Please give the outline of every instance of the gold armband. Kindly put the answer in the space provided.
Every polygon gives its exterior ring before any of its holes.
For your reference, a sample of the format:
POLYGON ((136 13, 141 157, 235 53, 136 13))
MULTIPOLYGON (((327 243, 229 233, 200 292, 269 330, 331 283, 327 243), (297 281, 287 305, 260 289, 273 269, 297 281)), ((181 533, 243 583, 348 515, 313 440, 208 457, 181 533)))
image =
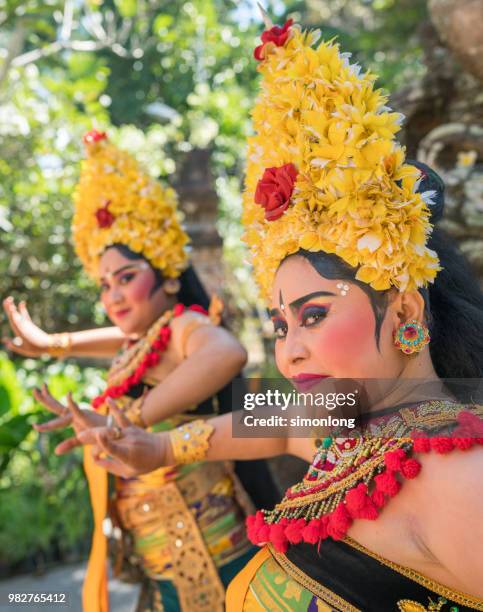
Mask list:
POLYGON ((209 448, 209 439, 214 430, 213 426, 203 419, 199 419, 181 426, 173 430, 169 433, 175 464, 188 464, 204 460, 209 448))
POLYGON ((69 333, 56 333, 49 335, 49 345, 47 348, 47 354, 53 357, 60 358, 65 357, 71 349, 72 345, 72 335, 69 333))

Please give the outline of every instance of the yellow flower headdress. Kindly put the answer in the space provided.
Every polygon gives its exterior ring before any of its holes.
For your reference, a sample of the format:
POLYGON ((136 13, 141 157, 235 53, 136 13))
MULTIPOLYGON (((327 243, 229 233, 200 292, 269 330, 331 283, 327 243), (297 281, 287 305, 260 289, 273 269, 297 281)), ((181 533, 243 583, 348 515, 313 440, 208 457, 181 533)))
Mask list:
POLYGON ((395 140, 395 134, 400 128, 401 115, 389 111, 384 94, 374 88, 374 76, 349 63, 350 54, 341 53, 333 40, 316 45, 319 32, 304 32, 290 21, 282 27, 272 26, 262 34, 262 44, 254 51, 262 77, 261 92, 252 113, 255 135, 249 139, 243 220, 246 229, 244 239, 251 250, 256 278, 265 297, 269 296, 276 270, 285 257, 302 249, 336 254, 351 266, 358 268, 356 278, 380 291, 395 286, 400 290, 412 290, 432 281, 440 268, 436 253, 427 248, 426 243, 432 228, 428 206, 433 192, 422 193, 417 191, 421 175, 418 169, 405 163, 405 152, 395 140))
POLYGON ((180 223, 180 216, 177 210, 177 198, 174 190, 164 187, 145 173, 132 156, 109 142, 105 133, 93 130, 84 136, 87 156, 82 163, 80 180, 74 195, 73 239, 76 251, 89 275, 97 279, 99 259, 105 249, 110 245, 117 243, 125 245, 135 252, 141 254, 166 277, 175 278, 187 267, 188 260, 185 246, 189 240, 180 223))

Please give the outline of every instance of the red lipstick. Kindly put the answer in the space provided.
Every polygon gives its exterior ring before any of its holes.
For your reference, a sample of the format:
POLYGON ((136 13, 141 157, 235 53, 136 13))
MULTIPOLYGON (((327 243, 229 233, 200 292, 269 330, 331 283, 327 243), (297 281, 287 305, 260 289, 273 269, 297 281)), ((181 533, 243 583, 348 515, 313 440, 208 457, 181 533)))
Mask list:
POLYGON ((115 318, 121 318, 128 314, 130 311, 130 309, 124 309, 113 313, 115 318))
POLYGON ((326 378, 329 378, 329 375, 323 375, 306 373, 302 373, 292 378, 292 381, 298 390, 303 392, 308 390, 317 384, 317 383, 326 378))

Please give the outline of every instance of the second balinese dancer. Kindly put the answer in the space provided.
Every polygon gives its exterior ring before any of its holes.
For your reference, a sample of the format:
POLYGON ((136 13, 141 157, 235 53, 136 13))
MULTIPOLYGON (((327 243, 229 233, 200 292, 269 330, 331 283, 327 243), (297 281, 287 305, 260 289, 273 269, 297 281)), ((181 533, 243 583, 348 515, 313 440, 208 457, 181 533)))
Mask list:
MULTIPOLYGON (((114 398, 133 422, 145 428, 164 431, 201 417, 214 416, 228 401, 227 383, 241 371, 246 359, 245 351, 229 332, 218 325, 219 314, 213 306, 208 317, 208 298, 187 258, 188 237, 181 226, 175 192, 149 177, 130 154, 110 143, 105 133, 93 130, 84 137, 87 155, 75 195, 73 234, 76 251, 89 275, 99 283, 102 304, 115 327, 49 335, 32 323, 24 303, 17 307, 10 297, 3 304, 18 340, 6 343, 12 350, 34 357, 46 352, 55 357, 80 356, 115 357, 108 376, 108 387, 92 403, 94 411, 84 411, 72 420, 45 387, 35 394, 58 418, 37 427, 39 431, 49 431, 73 424, 76 433, 89 426, 106 424, 106 398, 114 398)), ((139 478, 116 478, 112 496, 108 494, 108 473, 95 465, 89 452, 85 454, 84 464, 89 483, 94 519, 94 537, 83 593, 83 607, 86 612, 107 612, 107 564, 108 542, 102 527, 108 510, 118 541, 115 569, 144 580, 138 610, 223 610, 224 587, 255 551, 245 535, 244 520, 252 504, 229 463, 200 463, 194 454, 190 465, 160 469, 139 478)), ((265 465, 257 464, 254 475, 263 478, 265 493, 272 486, 265 465)), ((57 452, 67 452, 79 444, 76 436, 62 443, 57 452)))

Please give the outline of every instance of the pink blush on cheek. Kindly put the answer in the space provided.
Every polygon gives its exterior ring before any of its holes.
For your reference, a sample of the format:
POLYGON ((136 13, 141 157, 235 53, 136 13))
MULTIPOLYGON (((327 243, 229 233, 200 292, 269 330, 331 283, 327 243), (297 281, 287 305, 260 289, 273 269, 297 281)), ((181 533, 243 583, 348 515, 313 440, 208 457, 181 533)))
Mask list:
POLYGON ((126 300, 131 303, 138 303, 148 301, 151 299, 151 294, 154 284, 152 275, 148 273, 144 273, 139 275, 129 283, 129 285, 125 287, 123 292, 126 300))
POLYGON ((371 360, 369 356, 377 351, 375 336, 375 318, 370 306, 366 311, 356 311, 352 310, 348 316, 335 316, 327 320, 316 340, 313 348, 322 358, 326 368, 329 368, 330 373, 338 377, 363 375, 361 368, 367 367, 371 360))

